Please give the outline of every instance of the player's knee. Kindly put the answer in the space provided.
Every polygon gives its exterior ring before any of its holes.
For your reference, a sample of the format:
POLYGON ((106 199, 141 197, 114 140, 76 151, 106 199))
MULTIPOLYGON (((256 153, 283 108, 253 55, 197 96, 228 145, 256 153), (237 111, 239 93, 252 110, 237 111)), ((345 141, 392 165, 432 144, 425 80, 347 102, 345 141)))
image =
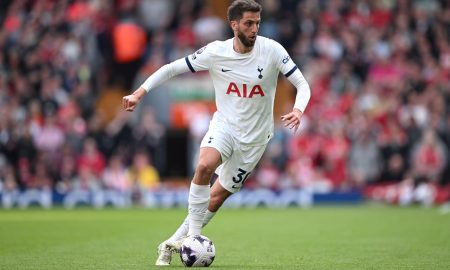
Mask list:
POLYGON ((212 166, 208 164, 203 162, 199 162, 196 168, 196 172, 203 180, 203 178, 206 179, 207 177, 208 181, 212 175, 214 171, 214 167, 213 169, 212 166))

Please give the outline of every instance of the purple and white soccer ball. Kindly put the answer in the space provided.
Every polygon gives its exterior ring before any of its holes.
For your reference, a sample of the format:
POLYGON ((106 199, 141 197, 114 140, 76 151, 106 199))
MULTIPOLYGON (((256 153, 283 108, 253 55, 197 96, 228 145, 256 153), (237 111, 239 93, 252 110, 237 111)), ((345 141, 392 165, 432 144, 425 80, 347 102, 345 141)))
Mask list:
POLYGON ((180 257, 183 264, 187 267, 207 267, 211 265, 214 260, 215 256, 215 247, 213 243, 210 239, 205 236, 201 235, 197 235, 195 236, 190 236, 184 240, 181 246, 180 253, 180 257))

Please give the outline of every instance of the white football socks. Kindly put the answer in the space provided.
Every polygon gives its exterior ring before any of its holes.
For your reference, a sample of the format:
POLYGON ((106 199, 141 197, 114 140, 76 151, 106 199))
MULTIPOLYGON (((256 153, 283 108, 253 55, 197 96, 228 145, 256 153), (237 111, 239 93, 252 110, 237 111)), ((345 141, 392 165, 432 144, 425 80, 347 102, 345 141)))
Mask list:
POLYGON ((170 242, 174 242, 179 240, 183 238, 187 235, 189 228, 189 217, 187 216, 184 220, 183 222, 175 232, 168 240, 170 242))
MULTIPOLYGON (((183 222, 175 232, 168 240, 168 241, 173 242, 178 241, 186 236, 187 236, 189 228, 189 217, 186 217, 183 222)), ((217 212, 212 212, 208 210, 207 210, 204 216, 202 227, 202 228, 206 226, 214 216, 217 212)))
POLYGON ((216 213, 217 212, 212 212, 208 210, 207 210, 204 216, 202 227, 205 227, 210 221, 214 216, 216 213))
POLYGON ((203 221, 208 205, 210 198, 210 189, 209 185, 199 185, 191 183, 188 202, 189 203, 188 210, 188 216, 189 222, 188 227, 189 225, 188 235, 200 235, 203 223, 203 221))

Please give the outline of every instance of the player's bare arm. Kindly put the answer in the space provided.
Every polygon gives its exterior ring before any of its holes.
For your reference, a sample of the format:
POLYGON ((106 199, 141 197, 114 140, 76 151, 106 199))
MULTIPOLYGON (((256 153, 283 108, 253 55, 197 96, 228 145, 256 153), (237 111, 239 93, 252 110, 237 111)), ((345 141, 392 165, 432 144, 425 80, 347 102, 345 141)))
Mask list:
POLYGON ((290 129, 294 129, 294 132, 296 132, 300 124, 301 118, 303 113, 298 109, 296 108, 294 108, 292 112, 289 113, 282 116, 281 115, 281 120, 284 122, 286 127, 289 126, 290 129))
POLYGON ((138 89, 131 94, 124 97, 123 98, 122 102, 123 108, 127 111, 132 112, 145 94, 146 94, 146 90, 142 87, 139 87, 138 89))

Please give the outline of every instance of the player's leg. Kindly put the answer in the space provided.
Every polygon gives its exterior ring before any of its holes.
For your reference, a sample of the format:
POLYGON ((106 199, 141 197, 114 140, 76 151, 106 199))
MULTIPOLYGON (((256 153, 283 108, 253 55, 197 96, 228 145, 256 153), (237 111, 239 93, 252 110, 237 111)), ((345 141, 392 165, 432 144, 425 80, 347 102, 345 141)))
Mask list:
MULTIPOLYGON (((189 226, 189 214, 180 226, 176 231, 170 238, 159 245, 158 250, 159 256, 157 260, 156 265, 170 265, 170 263, 173 252, 179 252, 180 247, 183 240, 188 234, 189 226)), ((209 203, 208 208, 204 216, 202 224, 202 228, 207 225, 214 216, 219 209, 223 203, 232 193, 223 188, 217 180, 213 185, 211 189, 211 197, 209 203)))
POLYGON ((214 216, 223 204, 228 197, 233 194, 229 191, 222 187, 222 186, 219 181, 215 181, 211 189, 209 205, 204 217, 202 226, 205 227, 210 221, 214 216))
POLYGON ((213 120, 211 122, 209 131, 204 137, 200 148, 198 164, 190 187, 188 216, 174 234, 167 240, 162 243, 158 249, 159 256, 156 265, 169 265, 172 253, 178 251, 177 249, 182 239, 188 234, 193 226, 191 234, 200 234, 203 223, 203 218, 211 216, 207 209, 210 198, 210 191, 209 182, 212 175, 221 162, 225 161, 231 156, 233 147, 232 145, 233 137, 221 127, 213 120))
POLYGON ((209 206, 203 221, 203 226, 207 225, 226 200, 228 198, 233 194, 239 191, 259 161, 265 151, 266 145, 256 146, 244 146, 236 144, 233 153, 219 168, 219 177, 214 183, 211 189, 209 206))
MULTIPOLYGON (((203 220, 202 227, 205 227, 206 225, 218 209, 215 205, 217 204, 218 196, 222 194, 216 186, 218 175, 214 173, 210 180, 210 186, 212 186, 211 191, 209 204, 208 209, 205 214, 205 216, 203 220), (216 208, 217 210, 211 210, 216 208)), ((182 223, 175 232, 172 236, 167 239, 167 242, 172 243, 176 243, 183 239, 187 236, 189 228, 189 220, 187 215, 182 223)), ((223 202, 226 198, 223 198, 222 204, 223 202)), ((173 244, 176 246, 178 244, 173 244)))
POLYGON ((188 202, 189 206, 188 208, 189 228, 188 235, 199 235, 201 232, 204 216, 207 210, 210 199, 210 189, 209 182, 214 172, 221 162, 221 156, 218 150, 212 147, 201 147, 199 155, 199 159, 191 185, 190 189, 188 202))
POLYGON ((210 202, 208 208, 209 212, 217 212, 219 209, 223 204, 227 198, 233 194, 229 191, 223 187, 220 181, 216 181, 212 187, 211 190, 211 195, 210 202))
POLYGON ((159 255, 156 262, 156 265, 170 265, 172 253, 178 251, 180 245, 181 239, 188 235, 198 235, 201 231, 204 217, 206 213, 210 199, 210 189, 209 182, 214 172, 221 162, 221 155, 217 149, 210 147, 200 147, 199 159, 192 182, 190 187, 188 203, 189 203, 188 212, 188 216, 173 235, 167 240, 162 243, 158 246, 158 253, 159 255))
MULTIPOLYGON (((173 252, 177 252, 180 248, 182 240, 188 235, 189 225, 189 213, 188 215, 180 226, 176 231, 170 238, 159 245, 158 250, 159 256, 156 265, 170 265, 171 258, 173 252)), ((223 187, 218 178, 216 181, 217 175, 214 176, 211 181, 213 183, 210 192, 210 198, 208 206, 203 218, 202 227, 206 226, 214 216, 223 204, 228 197, 233 194, 233 193, 223 187)), ((231 183, 229 188, 233 186, 231 183)), ((224 165, 227 167, 227 164, 224 165)))

